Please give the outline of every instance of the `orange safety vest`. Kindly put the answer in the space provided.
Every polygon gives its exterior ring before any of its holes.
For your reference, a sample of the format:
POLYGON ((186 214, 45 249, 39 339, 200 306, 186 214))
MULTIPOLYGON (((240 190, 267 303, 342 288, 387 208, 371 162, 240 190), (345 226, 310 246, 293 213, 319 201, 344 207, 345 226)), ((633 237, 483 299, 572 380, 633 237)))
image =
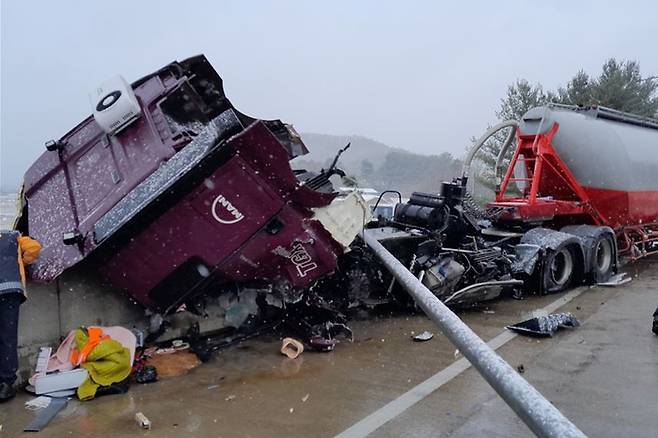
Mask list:
POLYGON ((88 340, 80 352, 74 347, 71 351, 70 361, 73 366, 77 366, 86 361, 87 357, 91 352, 100 342, 111 338, 107 335, 103 335, 102 329, 98 327, 87 327, 88 340))

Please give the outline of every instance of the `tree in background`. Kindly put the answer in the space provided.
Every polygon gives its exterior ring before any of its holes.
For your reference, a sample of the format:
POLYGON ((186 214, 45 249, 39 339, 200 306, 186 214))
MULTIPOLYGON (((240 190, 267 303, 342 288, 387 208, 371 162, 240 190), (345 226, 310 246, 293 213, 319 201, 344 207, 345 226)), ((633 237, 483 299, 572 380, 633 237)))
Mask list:
MULTIPOLYGON (((549 91, 545 92, 540 84, 531 85, 527 80, 518 80, 508 87, 506 95, 501 101, 501 106, 495 116, 501 121, 510 119, 519 120, 530 108, 551 102, 574 105, 599 105, 648 117, 658 117, 658 77, 643 77, 640 71, 639 63, 635 61, 620 61, 611 58, 603 64, 601 73, 596 79, 581 70, 563 87, 558 88, 555 92, 549 91)), ((484 164, 476 179, 480 184, 492 190, 495 188, 495 177, 493 171, 496 159, 507 134, 506 132, 500 132, 485 144, 476 157, 484 164)), ((514 148, 510 148, 503 166, 505 168, 511 159, 514 148)))
POLYGON ((639 63, 632 61, 620 62, 614 59, 610 59, 602 66, 602 72, 598 78, 594 79, 590 78, 584 71, 580 71, 564 88, 559 88, 555 94, 551 96, 551 100, 561 103, 576 105, 591 105, 595 104, 648 117, 658 117, 658 77, 654 76, 645 78, 641 75, 639 63))
POLYGON ((370 182, 373 175, 374 169, 372 162, 366 159, 366 160, 361 161, 360 168, 360 175, 362 179, 366 182, 370 182))

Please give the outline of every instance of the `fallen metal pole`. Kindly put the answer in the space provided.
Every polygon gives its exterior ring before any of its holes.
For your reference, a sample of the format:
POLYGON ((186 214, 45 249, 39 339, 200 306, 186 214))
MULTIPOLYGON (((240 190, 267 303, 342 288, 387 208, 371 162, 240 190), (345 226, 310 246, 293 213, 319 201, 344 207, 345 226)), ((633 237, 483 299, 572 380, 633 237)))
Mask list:
POLYGON ((585 437, 586 435, 581 431, 524 379, 503 359, 496 353, 418 280, 415 276, 379 243, 366 229, 363 236, 365 241, 401 285, 414 299, 416 303, 441 330, 444 334, 473 365, 485 379, 535 434, 540 437, 585 437))

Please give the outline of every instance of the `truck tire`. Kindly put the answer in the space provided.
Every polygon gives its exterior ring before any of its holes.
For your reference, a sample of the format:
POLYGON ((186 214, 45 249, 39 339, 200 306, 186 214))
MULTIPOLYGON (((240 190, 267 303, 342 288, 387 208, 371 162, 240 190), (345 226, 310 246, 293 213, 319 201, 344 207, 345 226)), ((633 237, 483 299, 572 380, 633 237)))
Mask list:
POLYGON ((556 249, 548 254, 543 265, 542 274, 544 293, 553 293, 562 291, 570 287, 576 277, 582 276, 580 263, 572 245, 566 245, 556 249))
POLYGON ((593 248, 593 252, 591 258, 590 275, 593 282, 598 283, 608 281, 614 272, 615 262, 615 245, 610 235, 605 234, 598 237, 595 242, 593 248))
POLYGON ((598 283, 608 281, 612 275, 616 272, 617 266, 617 246, 614 231, 610 228, 606 226, 580 225, 566 226, 560 231, 576 236, 581 240, 585 253, 586 278, 589 283, 598 283))

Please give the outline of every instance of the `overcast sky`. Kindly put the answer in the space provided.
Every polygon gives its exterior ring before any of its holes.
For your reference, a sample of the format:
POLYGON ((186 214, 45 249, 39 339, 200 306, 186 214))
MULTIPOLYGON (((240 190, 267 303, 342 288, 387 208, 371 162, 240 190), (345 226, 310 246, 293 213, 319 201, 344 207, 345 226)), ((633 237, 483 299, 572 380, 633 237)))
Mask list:
POLYGON ((238 109, 257 118, 281 118, 303 132, 364 135, 391 145, 426 154, 447 151, 461 155, 470 137, 481 133, 491 121, 508 84, 522 77, 551 89, 567 81, 579 68, 595 74, 608 57, 640 61, 644 75, 658 75, 657 31, 658 1, 470 1, 452 2, 424 1, 269 1, 44 1, 2 0, 2 54, 0 150, 0 181, 5 188, 16 186, 25 170, 43 150, 44 141, 62 136, 90 113, 87 92, 113 74, 121 74, 130 82, 174 60, 204 52, 223 78, 226 92, 238 109))

